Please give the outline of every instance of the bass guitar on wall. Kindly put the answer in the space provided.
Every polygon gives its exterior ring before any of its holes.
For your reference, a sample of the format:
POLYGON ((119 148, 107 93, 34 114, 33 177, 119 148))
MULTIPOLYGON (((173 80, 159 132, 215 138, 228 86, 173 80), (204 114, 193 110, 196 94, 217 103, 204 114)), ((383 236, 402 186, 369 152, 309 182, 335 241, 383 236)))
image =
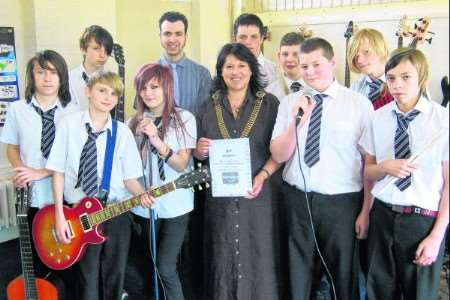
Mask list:
MULTIPOLYGON (((113 52, 114 58, 116 62, 118 65, 118 74, 121 79, 124 86, 125 86, 125 60, 122 46, 114 42, 113 47, 113 52)), ((124 122, 125 116, 125 91, 124 89, 123 95, 119 98, 118 103, 114 109, 111 113, 112 117, 117 120, 123 122, 124 122)))
POLYGON ((354 25, 353 21, 349 21, 346 30, 344 34, 344 36, 346 40, 345 45, 346 45, 346 49, 345 68, 345 76, 344 83, 345 87, 350 87, 350 69, 347 60, 349 44, 349 42, 354 33, 354 25))

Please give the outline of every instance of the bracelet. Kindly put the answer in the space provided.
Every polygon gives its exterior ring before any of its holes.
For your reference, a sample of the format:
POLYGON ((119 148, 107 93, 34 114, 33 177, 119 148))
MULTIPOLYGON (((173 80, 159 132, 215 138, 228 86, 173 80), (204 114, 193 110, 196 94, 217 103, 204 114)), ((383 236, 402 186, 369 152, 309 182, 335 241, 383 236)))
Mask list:
POLYGON ((158 157, 165 160, 168 155, 170 151, 170 148, 166 145, 165 144, 166 150, 165 148, 165 153, 163 154, 159 153, 159 151, 157 151, 157 153, 158 157))
POLYGON ((164 160, 166 163, 167 163, 170 158, 173 154, 173 150, 170 148, 169 147, 169 151, 164 160))
POLYGON ((265 178, 267 179, 271 176, 270 172, 264 168, 262 168, 261 171, 266 173, 267 177, 265 178))

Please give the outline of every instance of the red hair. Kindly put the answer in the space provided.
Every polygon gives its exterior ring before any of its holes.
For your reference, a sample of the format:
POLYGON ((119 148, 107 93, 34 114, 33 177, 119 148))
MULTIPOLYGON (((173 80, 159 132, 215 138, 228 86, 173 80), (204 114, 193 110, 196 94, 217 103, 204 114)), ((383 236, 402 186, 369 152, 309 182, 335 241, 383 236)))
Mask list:
POLYGON ((140 93, 145 87, 148 82, 153 79, 156 79, 163 91, 164 105, 162 116, 161 138, 163 138, 171 121, 171 118, 174 118, 175 124, 183 128, 179 115, 177 111, 174 96, 174 83, 172 71, 170 67, 159 64, 146 64, 139 70, 134 79, 134 84, 136 91, 135 101, 137 110, 137 113, 130 122, 130 128, 135 135, 137 123, 143 118, 143 114, 147 107, 140 95, 140 93))

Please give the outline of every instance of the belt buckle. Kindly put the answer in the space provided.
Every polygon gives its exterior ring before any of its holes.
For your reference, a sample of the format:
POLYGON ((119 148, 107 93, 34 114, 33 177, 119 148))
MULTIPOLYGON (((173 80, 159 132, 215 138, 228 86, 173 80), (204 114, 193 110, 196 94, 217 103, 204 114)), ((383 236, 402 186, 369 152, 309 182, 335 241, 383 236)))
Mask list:
POLYGON ((403 213, 404 211, 404 207, 400 205, 392 205, 392 211, 399 213, 403 213))

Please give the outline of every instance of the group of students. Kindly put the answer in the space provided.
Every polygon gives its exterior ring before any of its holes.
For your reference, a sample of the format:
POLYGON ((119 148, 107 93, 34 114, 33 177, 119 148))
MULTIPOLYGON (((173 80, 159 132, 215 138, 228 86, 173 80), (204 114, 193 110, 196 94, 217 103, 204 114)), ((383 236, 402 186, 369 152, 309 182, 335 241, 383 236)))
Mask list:
MULTIPOLYGON (((106 30, 96 25, 88 27, 79 41, 84 63, 69 73, 64 58, 51 49, 40 52, 27 62, 25 98, 10 105, 0 141, 7 144, 7 155, 14 172, 13 182, 19 187, 32 185, 30 224, 39 208, 55 203, 56 237, 63 243, 70 243, 70 231, 63 212, 63 204, 74 206, 84 197, 98 196, 110 172, 110 186, 105 205, 120 201, 130 195, 141 195, 142 206, 104 223, 102 230, 109 239, 102 245, 90 245, 80 262, 60 274, 66 284, 65 299, 120 299, 126 278, 126 268, 132 268, 135 276, 125 288, 131 299, 150 299, 153 295, 152 262, 156 261, 163 299, 185 299, 176 264, 188 228, 189 216, 194 207, 194 192, 180 189, 156 199, 145 193, 149 187, 165 184, 184 174, 194 158, 207 162, 212 139, 249 138, 253 186, 247 197, 215 198, 207 191, 202 212, 202 234, 203 259, 192 263, 204 270, 200 299, 310 299, 322 275, 327 274, 335 299, 359 299, 357 276, 359 268, 355 255, 359 239, 367 239, 367 299, 437 299, 449 213, 448 164, 448 111, 430 99, 426 91, 429 70, 426 58, 418 49, 398 49, 389 54, 382 34, 373 29, 361 29, 353 37, 349 48, 348 62, 352 70, 363 75, 351 88, 343 87, 335 78, 336 62, 333 47, 323 38, 305 38, 297 33, 288 33, 282 38, 278 56, 280 68, 262 55, 263 24, 255 14, 242 14, 234 23, 234 42, 224 45, 218 56, 214 81, 207 69, 186 57, 183 50, 187 36, 188 23, 185 16, 177 12, 167 12, 159 20, 161 44, 165 51, 158 62, 141 66, 134 79, 136 114, 125 124, 112 119, 110 114, 124 90, 118 74, 102 70, 112 50, 113 39, 106 30), (156 215, 157 257, 152 257, 150 249, 150 208, 156 215), (112 165, 105 164, 107 153, 113 151, 112 165), (432 146, 428 145, 433 136, 442 132, 432 146), (423 153, 415 162, 408 159, 419 152, 423 153), (111 139, 115 139, 114 149, 109 148, 111 139)), ((35 257, 37 276, 44 276, 50 271, 35 257)))

